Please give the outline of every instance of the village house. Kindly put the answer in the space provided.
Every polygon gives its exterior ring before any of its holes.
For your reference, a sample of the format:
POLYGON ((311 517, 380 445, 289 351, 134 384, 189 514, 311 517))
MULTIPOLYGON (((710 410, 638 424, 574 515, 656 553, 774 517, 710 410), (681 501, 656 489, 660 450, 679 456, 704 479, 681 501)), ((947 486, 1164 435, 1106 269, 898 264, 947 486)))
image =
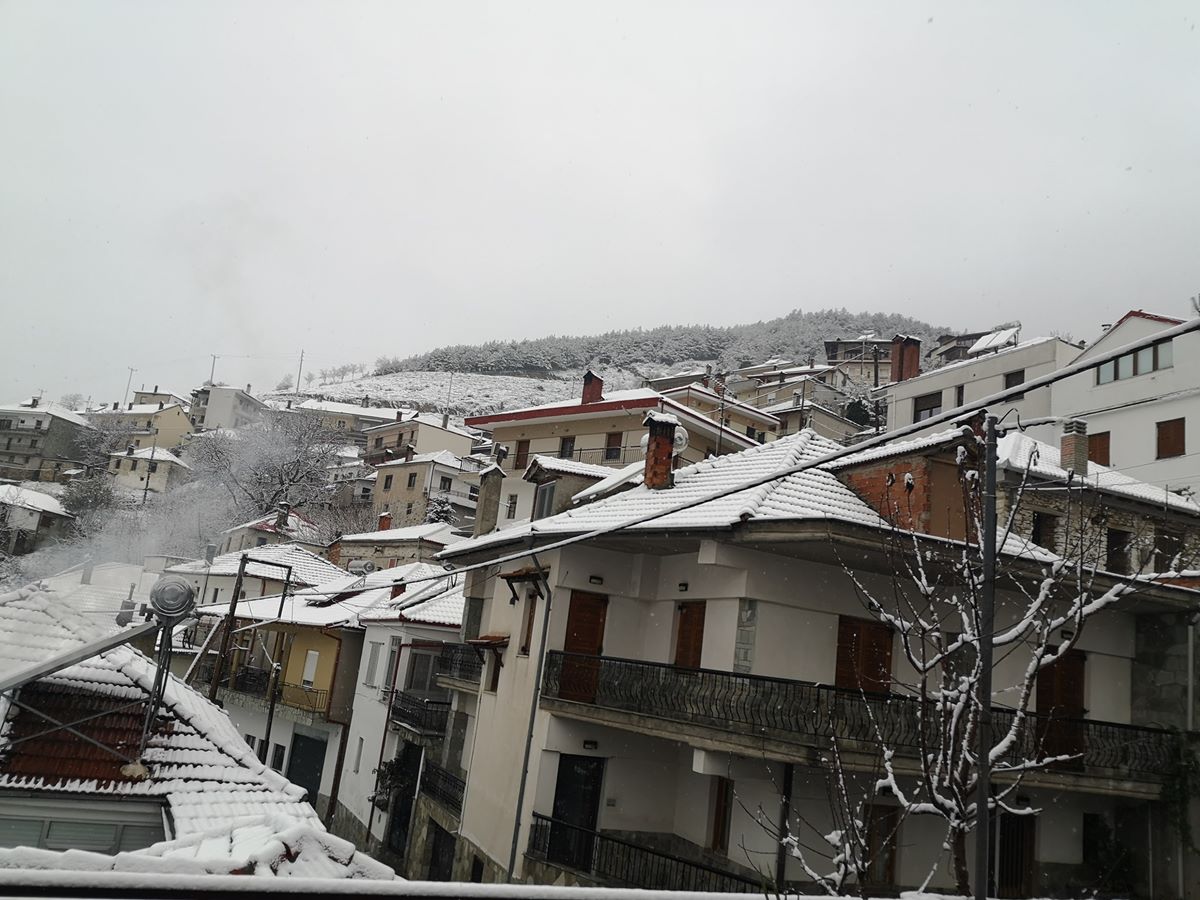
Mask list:
POLYGON ((847 383, 860 387, 876 387, 887 383, 893 355, 893 338, 876 337, 873 333, 851 338, 826 339, 824 343, 826 363, 837 368, 841 376, 847 383))
POLYGON ((92 427, 83 416, 58 404, 43 403, 36 397, 26 401, 0 406, 0 478, 36 481, 63 481, 66 471, 81 467, 80 437, 92 427))
MULTIPOLYGON (((748 891, 812 886, 801 864, 771 836, 782 820, 808 822, 803 837, 816 841, 834 828, 826 766, 829 720, 846 751, 888 740, 902 759, 913 752, 906 689, 913 677, 897 637, 863 606, 860 590, 891 598, 894 570, 888 543, 894 527, 915 530, 922 552, 941 552, 970 535, 957 473, 963 459, 978 460, 978 438, 962 429, 853 456, 581 543, 474 573, 467 583, 462 645, 443 648, 438 680, 451 690, 451 715, 466 714, 471 741, 456 761, 448 750, 437 765, 459 777, 464 792, 433 790, 431 822, 412 822, 408 872, 424 861, 459 878, 516 879, 529 881, 748 891), (514 758, 528 765, 528 780, 513 778, 514 758)), ((1079 634, 1062 632, 1074 649, 1038 676, 1029 714, 1030 742, 1075 753, 1077 762, 1025 774, 1019 801, 1039 814, 998 817, 996 888, 1001 896, 1026 897, 1081 890, 1100 878, 1105 833, 1125 835, 1131 848, 1133 891, 1150 880, 1170 892, 1180 846, 1164 825, 1160 793, 1178 745, 1168 728, 1189 727, 1192 673, 1162 672, 1184 661, 1197 595, 1168 573, 1199 546, 1200 507, 1182 497, 1167 501, 1133 478, 1086 464, 1086 430, 1072 423, 1056 448, 1014 431, 1000 441, 1004 523, 1023 480, 1032 488, 1014 515, 1015 531, 1000 549, 1009 580, 999 587, 997 625, 1014 626, 1028 597, 1016 585, 1042 580, 1043 566, 1076 547, 1101 547, 1104 560, 1091 585, 1137 584, 1137 596, 1096 613, 1079 634), (1086 508, 1086 534, 1070 544, 1068 511, 1086 508)), ((468 565, 620 523, 825 454, 838 446, 808 431, 728 456, 670 469, 671 421, 652 417, 643 485, 529 524, 492 532, 484 520, 478 536, 442 552, 448 562, 468 565)), ((937 818, 903 815, 886 794, 868 808, 872 883, 886 892, 920 884, 943 852, 944 828, 937 818)), ((1005 686, 1021 679, 1021 655, 1005 654, 995 663, 996 716, 1004 722, 1005 686)), ((948 862, 942 858, 930 887, 951 886, 948 862)), ((868 754, 853 765, 868 775, 880 764, 868 754)))
POLYGON ((240 599, 268 596, 277 597, 286 590, 290 592, 303 587, 309 587, 347 575, 345 571, 298 543, 266 543, 221 554, 211 561, 195 560, 167 567, 163 573, 185 577, 197 589, 197 602, 208 605, 229 603, 237 577, 241 556, 246 555, 248 562, 240 591, 240 599))
POLYGON ((319 526, 307 517, 287 504, 281 504, 278 509, 274 512, 224 530, 218 552, 224 554, 275 544, 286 544, 298 546, 318 555, 325 555, 328 543, 323 540, 319 526))
POLYGON ((289 402, 288 411, 318 419, 326 430, 343 434, 359 448, 365 447, 367 442, 365 433, 366 429, 394 421, 397 411, 391 408, 373 407, 369 405, 369 398, 365 397, 360 405, 327 400, 309 399, 294 405, 289 402))
POLYGON ((431 506, 442 506, 446 519, 439 517, 438 521, 450 520, 454 525, 468 523, 474 519, 478 488, 478 475, 490 460, 469 456, 461 457, 445 449, 417 455, 410 450, 408 456, 377 466, 373 502, 376 515, 390 513, 397 526, 417 525, 426 521, 431 513, 431 506))
POLYGON ((136 449, 155 447, 172 450, 181 446, 186 436, 192 433, 193 427, 183 406, 177 403, 166 404, 161 401, 155 403, 143 404, 128 403, 123 407, 114 402, 110 408, 90 411, 87 415, 92 424, 107 431, 121 433, 125 441, 136 449))
POLYGON ((366 446, 365 461, 373 467, 405 457, 410 447, 413 454, 426 454, 445 449, 461 457, 469 456, 473 453, 477 439, 472 433, 450 424, 448 415, 438 417, 409 410, 397 410, 394 421, 366 428, 364 432, 367 441, 366 446))
POLYGON ((132 402, 136 405, 148 405, 161 403, 165 406, 176 404, 182 407, 187 411, 191 402, 190 397, 167 390, 160 391, 158 385, 154 385, 152 390, 147 390, 143 387, 133 391, 132 402))
POLYGON ((145 447, 136 451, 131 445, 124 453, 116 452, 110 454, 109 472, 113 475, 113 484, 123 489, 162 493, 186 481, 190 472, 190 466, 173 453, 160 447, 145 447))
POLYGON ((143 723, 155 694, 156 669, 153 661, 121 643, 87 656, 89 641, 121 634, 117 621, 85 614, 53 591, 32 587, 0 596, 0 632, 3 636, 4 677, 12 686, 1 702, 6 728, 0 746, 0 868, 33 868, 94 873, 104 871, 183 874, 202 879, 207 874, 392 879, 394 872, 324 830, 303 790, 257 759, 225 713, 177 678, 167 677, 143 746, 143 723))
MULTIPOLYGON (((1200 337, 1193 333, 1120 357, 1116 361, 1051 385, 1050 407, 1055 416, 1086 419, 1089 427, 1090 459, 1103 465, 1132 470, 1140 479, 1161 486, 1164 491, 1200 490, 1200 468, 1190 459, 1200 448, 1200 436, 1196 431, 1200 410, 1200 361, 1195 351, 1200 350, 1200 337), (1189 418, 1192 424, 1190 447, 1187 433, 1189 418)), ((1126 313, 1076 358, 1081 361, 1183 323, 1181 319, 1135 310, 1126 313)))
POLYGON ((389 569, 401 564, 416 562, 433 562, 441 550, 460 539, 455 533, 455 526, 447 523, 436 522, 393 528, 392 513, 386 512, 378 516, 379 529, 373 532, 344 534, 337 538, 330 547, 327 555, 331 562, 344 568, 359 564, 369 563, 376 569, 389 569))
MULTIPOLYGON (((565 401, 466 418, 467 427, 491 431, 497 462, 507 474, 523 474, 534 454, 621 469, 644 459, 641 437, 646 433, 641 423, 648 411, 656 410, 677 416, 681 424, 680 443, 687 442, 678 453, 679 464, 734 452, 759 444, 757 437, 746 434, 746 430, 720 425, 706 415, 648 388, 605 392, 603 380, 590 371, 584 375, 582 395, 578 401, 565 401)), ((500 520, 503 526, 532 515, 535 485, 516 479, 506 489, 500 520)))
POLYGON ((0 484, 0 551, 13 556, 29 553, 47 543, 66 537, 74 516, 68 513, 58 498, 42 492, 12 484, 0 484))
POLYGON ((247 384, 245 391, 231 386, 206 384, 192 391, 189 419, 196 432, 220 429, 234 430, 258 422, 269 407, 250 393, 251 385, 247 384))

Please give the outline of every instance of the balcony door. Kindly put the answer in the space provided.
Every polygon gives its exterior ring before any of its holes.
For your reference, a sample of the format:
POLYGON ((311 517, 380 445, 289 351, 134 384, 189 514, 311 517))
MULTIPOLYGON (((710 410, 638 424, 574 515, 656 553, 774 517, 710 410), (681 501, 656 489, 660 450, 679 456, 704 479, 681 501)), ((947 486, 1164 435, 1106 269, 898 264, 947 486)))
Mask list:
MULTIPOLYGON (((1086 748, 1084 717, 1086 713, 1084 706, 1085 696, 1085 653, 1072 649, 1052 664, 1044 668, 1038 673, 1036 685, 1038 722, 1038 736, 1043 754, 1053 756, 1082 754, 1086 748)), ((1063 764, 1074 767, 1082 766, 1082 760, 1063 764)))
POLYGON ((1000 814, 998 827, 994 832, 999 841, 999 852, 992 857, 996 895, 1000 898, 1027 898, 1033 896, 1034 889, 1036 818, 1031 815, 1000 814))
POLYGON ((706 601, 691 601, 679 604, 679 614, 677 626, 674 666, 686 668, 700 668, 702 657, 706 601))
POLYGON ((835 681, 835 687, 871 693, 885 693, 890 690, 893 635, 890 629, 876 621, 842 616, 839 620, 835 681))
POLYGON ((327 746, 325 740, 297 733, 293 734, 289 761, 286 776, 289 781, 306 789, 308 793, 307 801, 314 806, 317 805, 327 746))
POLYGON ((571 595, 563 649, 566 655, 564 661, 559 695, 562 699, 590 703, 595 701, 599 670, 599 657, 602 653, 608 600, 607 596, 574 590, 571 595))
POLYGON ((548 852, 549 861, 583 871, 591 871, 595 834, 600 806, 605 762, 604 758, 561 754, 559 760, 548 852))

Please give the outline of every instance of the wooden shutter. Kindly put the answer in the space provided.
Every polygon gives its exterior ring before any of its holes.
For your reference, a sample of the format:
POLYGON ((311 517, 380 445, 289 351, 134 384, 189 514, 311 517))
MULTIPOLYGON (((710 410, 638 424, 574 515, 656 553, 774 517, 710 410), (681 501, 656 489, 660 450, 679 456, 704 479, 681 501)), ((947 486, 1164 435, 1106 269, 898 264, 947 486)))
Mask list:
POLYGON ((693 601, 680 604, 674 665, 689 668, 699 668, 701 664, 706 605, 704 601, 693 601))
POLYGON ((1157 458, 1161 459, 1182 456, 1185 452, 1185 421, 1182 417, 1157 423, 1157 458))
POLYGON ((874 692, 886 692, 890 690, 890 682, 892 647, 892 631, 885 626, 877 622, 840 616, 835 681, 836 687, 874 692))
POLYGON ((1110 466, 1110 432, 1105 431, 1088 435, 1088 459, 1092 462, 1105 466, 1110 466))

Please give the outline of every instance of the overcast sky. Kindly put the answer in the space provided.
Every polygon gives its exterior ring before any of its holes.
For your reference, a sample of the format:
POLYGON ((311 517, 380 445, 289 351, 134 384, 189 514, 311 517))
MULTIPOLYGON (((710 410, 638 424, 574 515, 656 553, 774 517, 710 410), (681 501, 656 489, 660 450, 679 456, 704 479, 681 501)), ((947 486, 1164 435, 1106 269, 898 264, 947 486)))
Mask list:
POLYGON ((963 329, 1019 317, 1028 336, 1058 329, 1086 339, 1130 306, 1183 315, 1200 286, 1200 34, 1195 3, 727 2, 457 3, 437 2, 8 2, 0 2, 0 334, 0 399, 78 391, 103 401, 119 399, 127 378, 188 390, 209 375, 210 353, 256 358, 218 360, 217 379, 265 387, 294 366, 302 346, 315 368, 422 351, 442 344, 686 322, 729 324, 822 307, 899 311, 963 329))

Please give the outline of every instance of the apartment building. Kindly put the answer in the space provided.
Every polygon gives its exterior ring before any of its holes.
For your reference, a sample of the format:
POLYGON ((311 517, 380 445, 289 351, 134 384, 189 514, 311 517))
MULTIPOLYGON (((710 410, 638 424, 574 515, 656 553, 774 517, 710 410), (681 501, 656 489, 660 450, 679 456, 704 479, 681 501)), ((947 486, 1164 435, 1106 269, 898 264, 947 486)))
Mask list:
POLYGON ((417 455, 408 450, 408 456, 377 466, 373 502, 377 516, 388 512, 398 527, 417 525, 425 522, 431 511, 431 503, 444 505, 447 517, 455 524, 468 524, 474 518, 479 486, 479 473, 491 463, 486 459, 469 456, 461 457, 445 449, 417 455))
MULTIPOLYGON (((901 760, 914 754, 911 679, 900 638, 864 607, 861 592, 891 597, 895 570, 885 544, 897 515, 890 489, 903 494, 903 539, 937 553, 970 535, 969 516, 953 512, 962 455, 978 464, 978 440, 960 430, 861 453, 830 469, 812 469, 616 533, 487 570, 468 585, 462 645, 443 648, 439 681, 451 691, 451 715, 466 714, 475 754, 444 749, 439 768, 465 773, 460 809, 439 793, 437 827, 410 826, 428 841, 409 845, 410 867, 452 855, 452 877, 728 891, 812 889, 805 869, 773 839, 771 828, 796 828, 814 842, 835 828, 828 790, 830 727, 847 755, 888 742, 901 760)), ((1137 599, 1119 600, 1062 637, 1073 649, 1037 677, 1018 755, 1062 752, 1070 761, 1025 775, 1018 801, 1038 814, 998 816, 995 879, 999 896, 1074 895, 1096 881, 1102 834, 1121 834, 1134 848, 1133 888, 1178 891, 1178 843, 1164 826, 1160 793, 1178 747, 1170 730, 1192 722, 1186 648, 1197 594, 1162 577, 1139 579, 1137 599)), ((1041 580, 1045 562, 1072 551, 1064 516, 1086 506, 1084 548, 1103 547, 1092 587, 1099 592, 1129 582, 1127 572, 1160 572, 1200 546, 1200 507, 1183 497, 1162 502, 1134 478, 1087 464, 1086 435, 1071 427, 1057 448, 1011 433, 999 448, 1005 497, 1030 478, 1039 488, 1015 514, 1016 540, 1004 543, 997 626, 1014 627, 1030 601, 1017 585, 1041 580), (1068 469, 1090 479, 1073 494, 1067 494, 1068 469)), ((486 533, 446 549, 442 558, 457 564, 476 563, 709 495, 720 487, 822 455, 836 446, 808 431, 673 471, 648 456, 644 485, 528 525, 486 533)), ((885 794, 868 807, 872 889, 890 892, 922 883, 935 862, 932 889, 952 886, 940 819, 903 815, 885 794)), ((1012 721, 1005 687, 1022 679, 1021 655, 996 657, 997 721, 1012 721)), ((868 752, 850 767, 871 778, 879 763, 868 752)))
POLYGON ((86 414, 89 421, 97 427, 114 433, 119 432, 127 443, 137 449, 153 447, 160 447, 165 450, 172 450, 181 446, 186 435, 192 434, 193 427, 188 414, 181 404, 158 402, 143 404, 130 402, 123 406, 114 402, 110 408, 95 410, 86 414))
MULTIPOLYGON (((496 460, 506 474, 522 474, 536 454, 614 468, 625 468, 645 458, 640 439, 646 434, 643 422, 647 413, 655 410, 677 416, 687 443, 676 456, 680 464, 731 453, 759 444, 756 436, 747 435, 746 430, 720 424, 706 415, 656 391, 646 388, 605 392, 603 379, 589 371, 585 376, 580 401, 566 401, 466 418, 467 427, 490 431, 495 446, 504 448, 496 460)), ((502 504, 501 524, 528 518, 533 512, 535 485, 515 478, 507 485, 502 504)))
POLYGON ((364 397, 360 405, 326 400, 308 399, 296 405, 288 404, 288 410, 318 419, 327 430, 344 435, 346 439, 359 448, 365 448, 367 441, 365 432, 369 428, 394 421, 397 413, 395 409, 370 406, 370 398, 364 397))
MULTIPOLYGON (((1193 460, 1200 448, 1200 336, 1190 334, 1125 355, 1110 364, 1056 383, 1050 389, 1052 414, 1088 421, 1091 460, 1129 472, 1164 491, 1200 490, 1200 467, 1193 460)), ((1164 331, 1184 320, 1134 309, 1123 316, 1077 356, 1082 361, 1164 331)))
POLYGON ((477 440, 472 433, 452 425, 446 415, 438 417, 409 410, 397 410, 394 421, 366 428, 364 432, 366 439, 365 461, 370 465, 374 466, 404 458, 410 446, 413 454, 424 454, 445 450, 462 457, 471 455, 477 440))
POLYGON ((43 403, 37 397, 0 407, 0 479, 62 481, 65 471, 79 468, 81 455, 80 440, 84 432, 92 428, 86 418, 60 405, 43 403))
POLYGON ((125 490, 162 493, 185 482, 190 474, 190 466, 173 453, 165 449, 151 446, 136 450, 131 446, 124 453, 116 452, 110 454, 109 472, 113 475, 113 485, 125 490))
POLYGON ((268 406, 250 394, 251 385, 247 384, 245 390, 225 385, 206 384, 192 391, 189 418, 196 431, 241 428, 260 421, 268 406))
POLYGON ((413 562, 433 563, 441 550, 460 539, 455 533, 455 527, 447 523, 435 522, 394 528, 391 512, 386 512, 379 515, 379 529, 372 532, 345 534, 336 539, 328 550, 328 559, 338 565, 348 568, 356 563, 369 563, 377 569, 386 569, 413 562))

